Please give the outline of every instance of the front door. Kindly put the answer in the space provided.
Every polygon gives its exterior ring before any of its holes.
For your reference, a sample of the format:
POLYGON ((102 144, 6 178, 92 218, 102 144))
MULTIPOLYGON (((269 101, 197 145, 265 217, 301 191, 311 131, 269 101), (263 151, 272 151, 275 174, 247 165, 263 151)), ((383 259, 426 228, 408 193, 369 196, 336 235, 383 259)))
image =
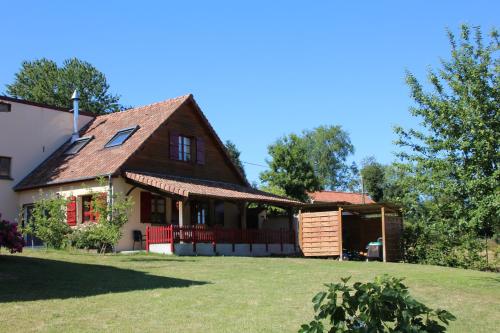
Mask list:
MULTIPOLYGON (((29 220, 33 223, 33 221, 31 221, 33 213, 34 205, 35 204, 27 204, 23 206, 23 212, 22 227, 24 228, 29 220)), ((31 235, 27 235, 25 238, 26 242, 26 246, 43 246, 43 242, 38 238, 35 236, 31 235)), ((36 225, 34 225, 35 230, 36 229, 36 225)))

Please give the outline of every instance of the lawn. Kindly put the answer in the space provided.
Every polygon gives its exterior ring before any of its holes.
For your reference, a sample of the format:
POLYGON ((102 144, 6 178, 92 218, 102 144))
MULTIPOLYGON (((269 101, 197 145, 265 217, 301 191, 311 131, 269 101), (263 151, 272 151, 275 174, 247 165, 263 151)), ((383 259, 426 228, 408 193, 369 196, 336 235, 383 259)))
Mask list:
POLYGON ((301 323, 309 321, 313 317, 311 297, 322 288, 323 283, 338 281, 340 277, 353 276, 353 280, 367 280, 384 273, 407 278, 406 282, 417 299, 433 307, 443 307, 459 317, 451 326, 450 332, 491 332, 500 326, 500 274, 428 266, 356 262, 292 258, 183 257, 140 254, 132 255, 110 255, 100 256, 92 254, 26 250, 23 254, 0 254, 0 332, 50 331, 81 332, 95 331, 234 332, 296 332, 301 323))

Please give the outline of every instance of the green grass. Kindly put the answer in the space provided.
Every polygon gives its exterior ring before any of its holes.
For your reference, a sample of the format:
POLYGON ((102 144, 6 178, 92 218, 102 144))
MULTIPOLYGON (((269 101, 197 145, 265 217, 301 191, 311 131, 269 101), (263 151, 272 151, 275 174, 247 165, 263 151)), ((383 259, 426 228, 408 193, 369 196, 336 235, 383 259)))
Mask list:
POLYGON ((354 281, 365 281, 384 273, 407 278, 406 282, 415 298, 432 307, 440 307, 448 310, 459 318, 450 327, 450 332, 491 332, 500 326, 500 274, 429 266, 356 262, 291 258, 184 257, 139 254, 135 255, 105 255, 27 250, 24 254, 0 255, 0 332, 54 331, 71 332, 105 331, 224 332, 296 332, 300 325, 313 317, 311 299, 327 282, 338 281, 342 277, 352 275, 354 281))

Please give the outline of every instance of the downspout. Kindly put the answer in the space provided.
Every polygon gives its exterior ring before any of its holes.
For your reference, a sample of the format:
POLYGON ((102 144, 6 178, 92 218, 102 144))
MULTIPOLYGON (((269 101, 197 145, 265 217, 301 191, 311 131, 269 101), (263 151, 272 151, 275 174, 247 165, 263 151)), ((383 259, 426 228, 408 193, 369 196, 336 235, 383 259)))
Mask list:
MULTIPOLYGON (((112 175, 110 174, 108 174, 108 198, 107 202, 109 209, 109 215, 108 217, 110 221, 112 220, 113 216, 113 194, 112 175)), ((114 245, 113 248, 113 253, 116 253, 116 250, 114 245)))

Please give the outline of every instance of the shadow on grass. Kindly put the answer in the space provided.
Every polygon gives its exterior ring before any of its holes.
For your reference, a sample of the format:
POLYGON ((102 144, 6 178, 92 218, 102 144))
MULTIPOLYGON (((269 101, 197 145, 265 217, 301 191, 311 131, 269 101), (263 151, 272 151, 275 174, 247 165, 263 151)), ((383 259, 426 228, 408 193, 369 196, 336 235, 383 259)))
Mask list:
POLYGON ((207 281, 198 281, 151 275, 144 272, 103 265, 88 264, 18 256, 14 255, 0 256, 0 303, 6 302, 29 301, 74 298, 92 296, 110 293, 114 293, 162 288, 174 288, 187 287, 207 284, 207 281))

